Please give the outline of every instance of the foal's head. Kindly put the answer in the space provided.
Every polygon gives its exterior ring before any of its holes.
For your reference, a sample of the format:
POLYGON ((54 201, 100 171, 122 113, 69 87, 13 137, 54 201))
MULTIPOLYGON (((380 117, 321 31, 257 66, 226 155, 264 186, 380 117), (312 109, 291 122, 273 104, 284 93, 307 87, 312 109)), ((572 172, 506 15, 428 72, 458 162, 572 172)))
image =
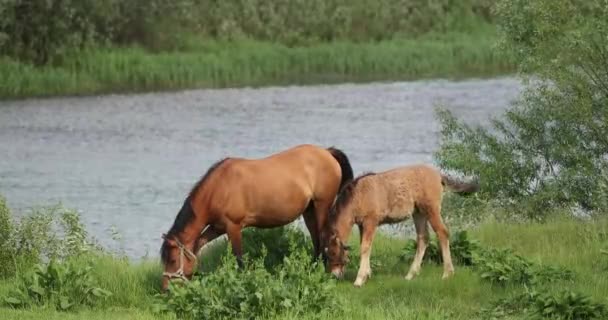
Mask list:
POLYGON ((161 260, 164 265, 164 269, 161 290, 166 291, 171 280, 175 278, 186 281, 191 279, 195 269, 197 258, 192 249, 195 248, 189 248, 180 242, 178 238, 172 235, 163 235, 164 241, 161 248, 161 260))
POLYGON ((327 267, 332 274, 340 280, 343 276, 345 267, 348 262, 348 253, 351 247, 343 243, 338 234, 335 230, 332 230, 328 236, 325 246, 324 252, 325 252, 327 267))

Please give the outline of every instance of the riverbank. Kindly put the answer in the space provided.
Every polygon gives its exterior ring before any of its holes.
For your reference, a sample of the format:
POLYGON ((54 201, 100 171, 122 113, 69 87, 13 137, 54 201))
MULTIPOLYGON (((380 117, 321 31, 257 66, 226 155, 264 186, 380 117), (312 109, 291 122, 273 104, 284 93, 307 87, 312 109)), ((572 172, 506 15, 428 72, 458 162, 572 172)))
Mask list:
POLYGON ((446 78, 487 77, 511 73, 514 69, 513 65, 493 48, 496 37, 495 30, 489 26, 473 34, 463 33, 427 34, 416 39, 358 43, 350 42, 336 42, 309 46, 289 47, 275 43, 256 41, 190 41, 186 49, 178 52, 152 53, 140 48, 116 48, 84 51, 67 57, 61 65, 37 67, 5 58, 0 59, 0 73, 3 78, 0 87, 0 99, 15 99, 29 97, 39 97, 176 90, 183 89, 303 84, 327 84, 331 83, 422 79, 439 77, 446 78))
MULTIPOLYGON (((335 292, 335 298, 342 297, 346 303, 341 318, 360 319, 487 319, 493 317, 499 319, 524 319, 526 302, 513 299, 526 290, 519 280, 511 278, 515 271, 502 270, 499 264, 484 266, 495 272, 484 277, 478 267, 456 265, 456 276, 448 281, 441 280, 441 266, 431 262, 424 262, 420 276, 411 281, 405 281, 403 277, 410 263, 400 259, 405 246, 405 241, 379 236, 375 239, 372 256, 373 276, 363 288, 354 288, 352 282, 356 273, 357 258, 350 264, 345 280, 339 282, 335 292), (501 272, 506 273, 504 283, 494 283, 487 281, 501 272), (503 298, 507 300, 497 304, 503 298)), ((558 296, 564 290, 586 295, 594 302, 605 303, 608 292, 608 279, 604 276, 608 263, 608 256, 599 252, 606 247, 606 233, 608 226, 605 220, 588 222, 565 220, 542 224, 534 223, 522 224, 486 223, 470 232, 471 238, 478 240, 482 246, 498 248, 509 248, 535 265, 555 274, 546 284, 534 284, 535 289, 543 288, 541 293, 558 296), (557 276, 564 275, 565 269, 573 272, 573 280, 560 280, 557 276)), ((49 308, 37 308, 23 310, 0 307, 0 316, 4 319, 105 319, 110 317, 118 319, 175 319, 174 314, 157 315, 151 308, 158 285, 159 266, 156 260, 138 264, 131 264, 123 260, 106 258, 97 261, 93 266, 93 272, 102 287, 114 293, 101 307, 85 308, 75 312, 62 312, 49 308)), ((557 298, 553 303, 559 305, 557 313, 577 306, 579 312, 589 309, 587 302, 566 298, 557 298)), ((0 280, 0 296, 4 296, 12 286, 12 280, 0 280)), ((355 231, 352 238, 353 252, 358 252, 358 237, 355 231)), ((304 318, 336 318, 322 315, 326 310, 320 314, 304 314, 304 318)), ((211 257, 206 256, 201 259, 209 263, 211 257)), ((458 248, 453 248, 453 256, 457 254, 458 248)), ((288 313, 281 318, 292 319, 288 313)), ((515 260, 506 260, 507 265, 515 260)))

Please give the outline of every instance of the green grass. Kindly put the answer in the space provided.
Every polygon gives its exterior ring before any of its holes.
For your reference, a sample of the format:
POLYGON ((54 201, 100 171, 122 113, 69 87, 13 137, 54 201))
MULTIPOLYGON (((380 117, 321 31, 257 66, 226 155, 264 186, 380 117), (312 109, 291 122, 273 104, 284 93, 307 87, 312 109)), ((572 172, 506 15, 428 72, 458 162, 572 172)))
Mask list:
MULTIPOLYGON (((350 319, 479 319, 477 312, 499 298, 507 296, 522 288, 494 286, 481 279, 477 271, 468 267, 456 266, 456 274, 451 280, 441 281, 441 266, 424 263, 421 275, 409 282, 403 279, 410 264, 398 259, 405 242, 379 235, 375 241, 372 251, 372 263, 373 275, 363 288, 357 289, 352 285, 356 272, 357 259, 352 259, 344 280, 339 283, 336 294, 344 297, 346 312, 341 318, 350 319)), ((510 248, 536 263, 563 266, 576 272, 575 282, 568 283, 567 288, 590 295, 596 301, 608 303, 608 255, 600 254, 600 250, 608 248, 608 220, 591 223, 569 220, 559 220, 544 224, 509 224, 487 223, 470 232, 473 239, 477 239, 485 246, 500 248, 510 248)), ((74 313, 63 313, 47 309, 15 310, 0 307, 0 318, 5 319, 149 319, 174 318, 168 315, 159 317, 150 311, 152 299, 158 287, 160 268, 157 261, 149 261, 133 265, 113 258, 103 258, 96 262, 95 272, 99 275, 102 286, 114 292, 114 296, 98 309, 81 311, 74 313)), ((216 247, 207 251, 202 260, 209 266, 213 263, 223 245, 220 240, 216 247)), ((4 296, 11 285, 11 280, 0 281, 0 296, 4 296)), ((546 290, 558 292, 564 284, 547 284, 546 290)), ((357 252, 358 236, 353 236, 352 242, 357 252)), ((286 314, 283 319, 296 319, 286 314)))
POLYGON ((441 77, 445 78, 482 77, 513 72, 513 65, 492 48, 497 37, 493 28, 489 26, 473 33, 428 34, 415 39, 360 43, 346 42, 336 42, 311 46, 289 47, 280 44, 254 41, 223 42, 212 40, 191 41, 181 52, 154 53, 138 48, 97 49, 66 56, 63 62, 56 66, 36 67, 0 57, 0 99, 9 99, 39 96, 74 95, 184 89, 299 84, 401 80, 441 77))

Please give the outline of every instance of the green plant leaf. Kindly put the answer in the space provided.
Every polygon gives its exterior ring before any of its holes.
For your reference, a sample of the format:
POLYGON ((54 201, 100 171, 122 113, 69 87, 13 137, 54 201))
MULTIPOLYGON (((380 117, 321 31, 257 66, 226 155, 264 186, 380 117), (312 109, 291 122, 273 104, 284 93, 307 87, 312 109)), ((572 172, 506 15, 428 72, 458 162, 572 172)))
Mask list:
POLYGON ((61 297, 60 298, 60 308, 63 310, 68 310, 72 305, 73 304, 69 302, 69 298, 63 296, 61 297))
POLYGON ((7 297, 4 299, 7 304, 14 305, 19 305, 23 303, 21 300, 14 297, 7 297))

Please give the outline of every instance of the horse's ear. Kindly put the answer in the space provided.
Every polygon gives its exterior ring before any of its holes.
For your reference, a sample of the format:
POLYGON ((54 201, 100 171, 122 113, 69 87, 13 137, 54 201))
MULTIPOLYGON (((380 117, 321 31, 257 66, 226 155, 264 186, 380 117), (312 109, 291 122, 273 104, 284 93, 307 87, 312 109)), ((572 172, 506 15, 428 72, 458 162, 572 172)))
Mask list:
POLYGON ((166 240, 167 234, 166 233, 162 233, 161 238, 166 240))

